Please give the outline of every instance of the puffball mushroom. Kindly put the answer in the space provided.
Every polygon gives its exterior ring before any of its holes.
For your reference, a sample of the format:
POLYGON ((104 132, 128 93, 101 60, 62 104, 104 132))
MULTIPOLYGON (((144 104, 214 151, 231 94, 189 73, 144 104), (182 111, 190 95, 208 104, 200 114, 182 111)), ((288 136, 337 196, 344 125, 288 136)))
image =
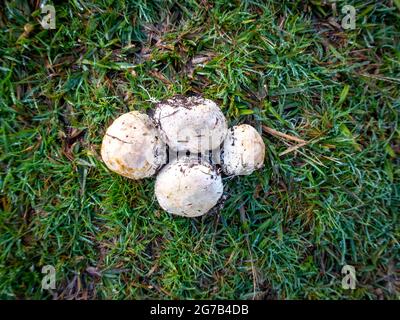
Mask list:
POLYGON ((161 136, 166 144, 175 151, 189 151, 192 153, 200 153, 218 148, 222 143, 227 133, 227 123, 225 118, 218 105, 214 101, 197 96, 186 97, 182 96, 176 96, 158 104, 154 113, 154 119, 157 124, 161 136))
POLYGON ((102 142, 101 153, 102 158, 109 169, 123 176, 133 179, 140 179, 152 176, 166 161, 167 157, 166 146, 160 138, 156 129, 152 121, 147 115, 136 111, 133 111, 122 115, 115 120, 107 130, 102 142))
POLYGON ((265 154, 265 145, 262 138, 255 128, 246 124, 242 124, 228 129, 228 133, 223 145, 222 160, 222 166, 223 172, 227 175, 250 175, 253 171, 262 167, 264 162, 265 154))
POLYGON ((206 213, 216 205, 223 193, 223 186, 221 176, 209 163, 194 158, 186 157, 184 158, 178 158, 166 165, 160 172, 157 177, 155 185, 155 195, 161 207, 166 211, 179 216, 194 217, 202 215, 206 213))

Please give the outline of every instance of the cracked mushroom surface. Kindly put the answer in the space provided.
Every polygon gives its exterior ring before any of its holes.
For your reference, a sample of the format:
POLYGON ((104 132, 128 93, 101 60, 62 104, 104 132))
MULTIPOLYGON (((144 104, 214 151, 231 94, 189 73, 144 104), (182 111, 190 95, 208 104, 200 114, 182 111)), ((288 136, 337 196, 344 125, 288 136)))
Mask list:
POLYGON ((160 138, 156 129, 150 118, 145 114, 135 111, 133 111, 122 115, 116 119, 114 121, 107 130, 103 139, 101 149, 101 155, 103 160, 109 169, 123 176, 133 179, 140 179, 153 176, 160 167, 166 163, 167 155, 166 146, 160 138))
POLYGON ((189 151, 192 153, 200 153, 218 148, 225 139, 227 132, 227 123, 225 117, 217 104, 211 100, 196 96, 188 97, 180 96, 176 96, 161 102, 157 105, 153 116, 164 142, 171 148, 178 151, 189 151))
POLYGON ((223 145, 222 160, 222 166, 223 172, 227 175, 249 175, 257 169, 261 168, 264 164, 265 152, 265 145, 261 136, 256 129, 251 126, 246 124, 235 126, 229 129, 228 133, 223 145))
POLYGON ((223 193, 223 185, 221 175, 209 163, 193 158, 179 158, 166 165, 160 172, 157 177, 155 185, 155 195, 161 207, 168 212, 179 216, 192 217, 200 216, 207 213, 217 204, 223 193))

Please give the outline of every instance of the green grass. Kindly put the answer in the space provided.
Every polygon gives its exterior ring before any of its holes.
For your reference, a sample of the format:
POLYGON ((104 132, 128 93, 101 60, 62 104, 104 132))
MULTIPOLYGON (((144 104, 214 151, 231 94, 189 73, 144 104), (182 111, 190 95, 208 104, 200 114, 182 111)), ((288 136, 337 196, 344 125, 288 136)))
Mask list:
POLYGON ((341 7, 351 3, 357 10, 356 30, 342 30, 328 20, 334 13, 331 5, 318 1, 212 1, 208 0, 168 1, 91 1, 77 0, 56 4, 56 30, 43 30, 38 1, 6 1, 0 9, 0 142, 0 299, 76 298, 81 299, 226 299, 399 299, 400 286, 399 217, 400 193, 400 139, 399 120, 400 98, 400 7, 398 1, 337 1, 338 22, 342 19, 341 7), (227 199, 223 210, 216 214, 194 219, 174 217, 161 210, 153 194, 154 180, 130 181, 107 170, 100 157, 99 147, 107 125, 119 115, 130 110, 150 110, 155 101, 175 95, 201 93, 219 103, 230 124, 249 123, 260 129, 263 125, 310 142, 296 151, 279 155, 294 144, 289 140, 264 133, 267 152, 265 168, 247 177, 224 178, 227 199), (41 290, 43 265, 54 265, 57 271, 57 289, 52 292, 41 290), (342 265, 355 265, 358 284, 355 290, 341 289, 342 265))

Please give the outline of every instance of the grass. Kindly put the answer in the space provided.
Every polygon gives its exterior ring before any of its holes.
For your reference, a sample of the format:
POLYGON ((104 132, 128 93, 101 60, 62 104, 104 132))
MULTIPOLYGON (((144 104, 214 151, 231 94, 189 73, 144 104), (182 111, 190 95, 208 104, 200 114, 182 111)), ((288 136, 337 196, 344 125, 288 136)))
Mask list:
POLYGON ((335 13, 335 6, 319 1, 211 1, 207 0, 159 1, 75 0, 56 4, 56 30, 46 30, 41 27, 39 1, 6 1, 0 10, 0 109, 1 115, 0 148, 0 299, 148 299, 399 299, 400 282, 399 221, 400 189, 400 138, 399 123, 400 87, 400 1, 336 1, 337 23, 344 17, 340 10, 346 3, 356 7, 356 30, 344 30, 330 19, 335 13), (219 213, 194 219, 174 217, 161 210, 153 194, 154 180, 130 181, 107 170, 99 155, 99 147, 107 125, 120 114, 132 110, 150 110, 156 101, 173 95, 201 93, 219 103, 230 124, 250 123, 260 130, 264 126, 307 141, 306 145, 282 155, 295 142, 263 132, 267 149, 265 168, 247 177, 224 178, 227 201, 219 213), (41 267, 53 264, 57 272, 55 291, 41 290, 41 267), (341 268, 348 263, 356 268, 357 286, 355 290, 343 290, 341 268))

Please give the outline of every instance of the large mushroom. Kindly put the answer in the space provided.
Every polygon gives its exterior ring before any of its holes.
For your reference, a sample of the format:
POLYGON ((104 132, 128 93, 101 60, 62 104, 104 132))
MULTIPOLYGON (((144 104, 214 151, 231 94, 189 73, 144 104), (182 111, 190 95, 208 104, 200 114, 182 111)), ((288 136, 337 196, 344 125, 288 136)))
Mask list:
POLYGON ((216 205, 223 193, 223 186, 221 176, 208 162, 202 161, 192 157, 177 158, 171 162, 162 169, 157 177, 155 185, 155 195, 161 207, 168 212, 179 216, 194 217, 202 215, 206 213, 216 205))
POLYGON ((133 179, 140 179, 153 176, 160 167, 166 163, 167 155, 166 146, 160 138, 151 120, 147 115, 136 111, 133 111, 122 115, 115 120, 107 130, 102 142, 101 153, 102 158, 109 169, 123 176, 133 179))
POLYGON ((218 105, 214 101, 197 96, 186 97, 182 96, 176 96, 158 104, 154 113, 154 119, 160 131, 160 134, 166 144, 175 151, 188 151, 195 154, 204 152, 218 148, 222 143, 227 133, 227 125, 226 120, 218 105))
POLYGON ((228 133, 223 145, 222 160, 222 166, 223 172, 227 175, 250 175, 253 171, 262 167, 264 163, 265 153, 265 145, 262 138, 255 128, 246 124, 242 124, 228 129, 228 133))

